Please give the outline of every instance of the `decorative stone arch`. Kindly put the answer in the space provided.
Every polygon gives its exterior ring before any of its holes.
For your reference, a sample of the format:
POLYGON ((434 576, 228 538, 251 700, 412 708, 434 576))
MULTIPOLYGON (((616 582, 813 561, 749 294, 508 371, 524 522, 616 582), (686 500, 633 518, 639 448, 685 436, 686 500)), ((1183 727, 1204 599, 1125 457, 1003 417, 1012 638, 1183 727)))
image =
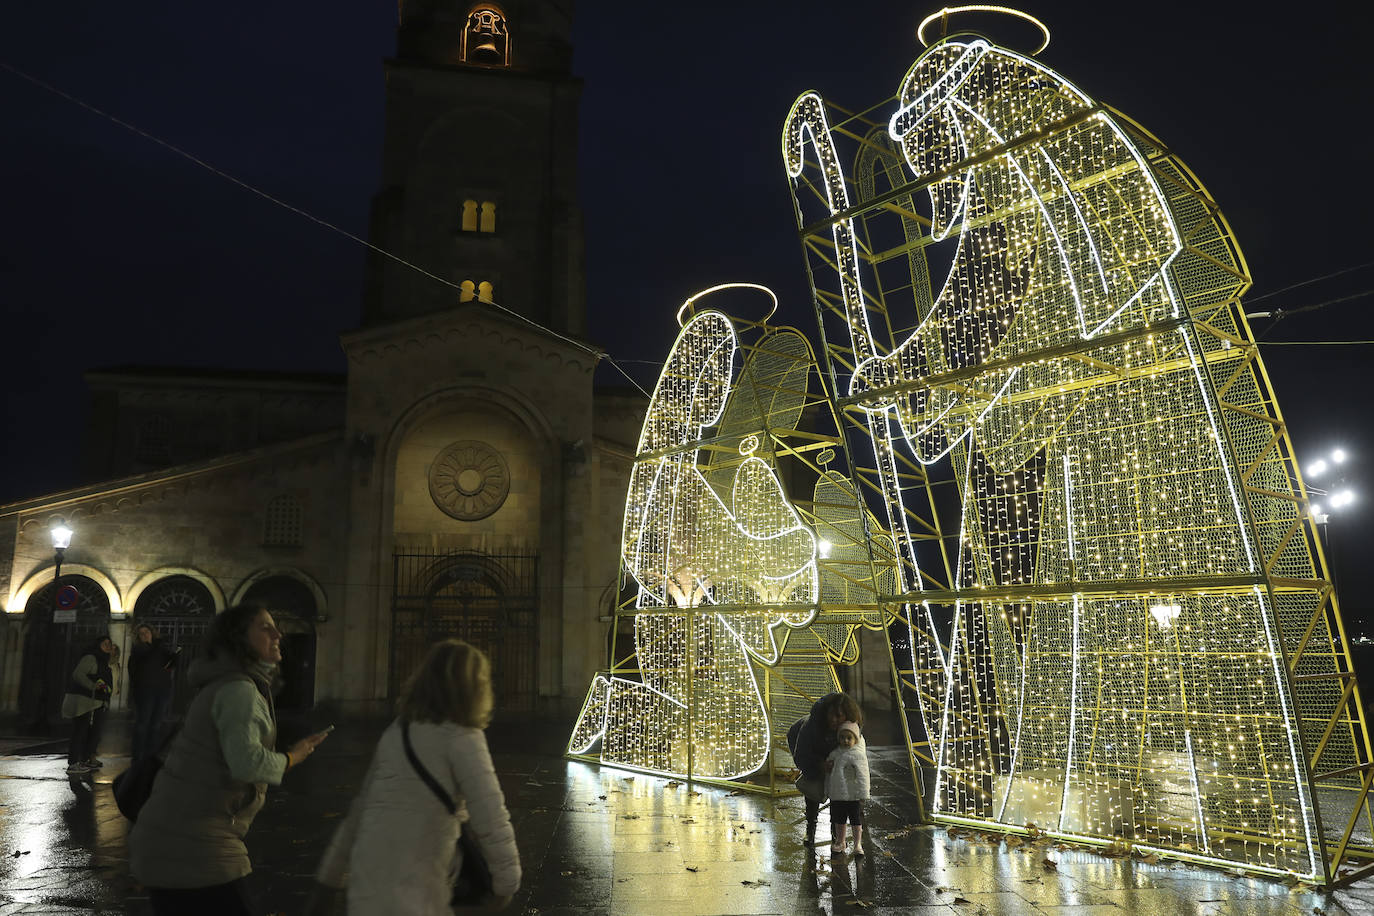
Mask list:
MULTIPOLYGON (((92 580, 99 585, 104 592, 109 605, 109 611, 112 617, 127 614, 125 607, 121 600, 119 591, 112 579, 99 569, 84 564, 63 562, 62 571, 64 575, 80 575, 92 580)), ((42 589, 52 582, 56 565, 50 563, 32 573, 13 594, 8 605, 8 612, 12 614, 23 614, 33 593, 42 589)))
POLYGON ((39 728, 58 715, 70 674, 79 659, 96 635, 109 635, 118 646, 120 639, 112 620, 113 602, 118 600, 113 584, 104 574, 80 564, 63 564, 61 579, 41 571, 25 582, 20 592, 23 596, 22 656, 19 699, 21 713, 25 720, 39 728), (76 588, 75 619, 58 623, 54 619, 59 586, 76 588))
POLYGON ((328 602, 324 591, 314 578, 294 567, 286 566, 263 567, 252 573, 242 581, 234 591, 231 603, 235 605, 242 603, 253 586, 270 578, 283 577, 297 580, 305 586, 314 597, 316 610, 314 617, 310 622, 321 622, 328 618, 328 602))
POLYGON ((465 19, 460 51, 460 61, 466 64, 496 67, 508 67, 510 58, 510 31, 509 20, 501 6, 490 2, 480 2, 471 6, 465 19))
MULTIPOLYGON (((376 561, 379 569, 392 570, 394 543, 392 526, 395 515, 397 461, 403 444, 414 429, 438 414, 464 408, 464 404, 488 411, 495 409, 529 435, 540 475, 539 578, 542 582, 562 583, 563 572, 558 560, 563 556, 562 446, 547 417, 534 401, 517 391, 485 385, 437 387, 418 398, 400 414, 387 433, 380 451, 380 517, 385 520, 385 533, 377 542, 376 561)), ((556 690, 561 676, 562 659, 561 652, 562 602, 557 588, 541 588, 538 602, 539 654, 536 664, 539 691, 556 690)), ((389 639, 392 608, 382 605, 374 659, 377 685, 388 685, 391 681, 389 639)))
POLYGON ((128 614, 133 614, 140 596, 152 583, 174 576, 185 576, 195 580, 205 587, 213 599, 215 612, 221 611, 227 606, 223 591, 217 582, 207 574, 197 569, 190 567, 167 566, 156 569, 141 576, 127 591, 125 600, 128 614))

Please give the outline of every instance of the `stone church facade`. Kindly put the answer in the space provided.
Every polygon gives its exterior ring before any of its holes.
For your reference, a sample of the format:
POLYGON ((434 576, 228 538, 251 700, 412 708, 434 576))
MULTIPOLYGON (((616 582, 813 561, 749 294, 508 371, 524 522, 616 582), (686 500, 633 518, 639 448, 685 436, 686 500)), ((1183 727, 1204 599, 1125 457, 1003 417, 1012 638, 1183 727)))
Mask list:
POLYGON ((397 56, 386 63, 387 105, 382 184, 373 204, 372 242, 387 253, 370 255, 360 328, 341 334, 346 376, 186 371, 129 367, 88 374, 93 403, 87 486, 0 506, 0 596, 6 599, 0 633, 0 709, 36 720, 56 710, 67 670, 93 634, 108 631, 128 652, 135 623, 147 620, 192 653, 213 613, 242 600, 264 603, 285 631, 282 706, 302 708, 323 701, 380 711, 432 640, 457 635, 484 647, 492 657, 500 704, 529 709, 551 698, 580 699, 594 670, 603 665, 617 575, 621 507, 645 401, 638 395, 593 386, 598 349, 586 341, 581 219, 576 192, 578 80, 572 76, 568 5, 529 0, 406 0, 401 5, 397 56), (57 580, 49 529, 60 521, 75 531, 57 580))

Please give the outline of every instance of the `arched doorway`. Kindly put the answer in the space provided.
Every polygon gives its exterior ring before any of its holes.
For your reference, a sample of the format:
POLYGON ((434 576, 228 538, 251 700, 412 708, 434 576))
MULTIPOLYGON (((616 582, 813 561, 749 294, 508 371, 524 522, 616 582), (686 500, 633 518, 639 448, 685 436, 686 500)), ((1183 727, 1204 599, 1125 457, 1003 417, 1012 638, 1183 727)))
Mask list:
POLYGON ((460 638, 484 650, 491 660, 494 691, 498 708, 533 710, 537 696, 538 620, 537 555, 496 555, 462 552, 445 555, 397 554, 394 558, 393 631, 390 672, 390 696, 396 697, 402 684, 423 658, 430 644, 448 638, 460 638))
POLYGON ((316 638, 313 622, 319 614, 316 598, 311 588, 299 579, 286 575, 271 575, 254 582, 242 596, 242 603, 262 605, 271 613, 282 635, 282 662, 280 668, 282 686, 275 699, 278 711, 304 710, 313 707, 315 682, 316 638))
POLYGON ((31 595, 25 607, 26 632, 24 645, 20 703, 25 721, 44 727, 50 719, 58 717, 69 676, 76 663, 95 637, 109 632, 110 606, 106 591, 93 579, 77 574, 69 574, 49 583, 31 595), (59 586, 76 588, 75 622, 53 623, 55 595, 59 586))
POLYGON ((156 581, 141 592, 136 601, 134 609, 135 623, 152 625, 169 648, 180 649, 181 653, 175 676, 171 708, 176 715, 184 713, 193 695, 186 678, 190 663, 200 654, 204 635, 216 613, 214 598, 204 584, 187 575, 172 575, 156 581))

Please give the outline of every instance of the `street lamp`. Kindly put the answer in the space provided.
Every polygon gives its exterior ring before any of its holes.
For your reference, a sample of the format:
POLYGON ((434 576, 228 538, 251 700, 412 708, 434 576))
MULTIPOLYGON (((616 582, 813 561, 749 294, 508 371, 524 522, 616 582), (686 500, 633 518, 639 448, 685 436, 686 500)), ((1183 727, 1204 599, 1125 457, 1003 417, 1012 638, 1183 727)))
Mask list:
MULTIPOLYGON (((70 544, 74 532, 60 521, 50 529, 55 556, 55 571, 53 585, 53 601, 49 621, 44 635, 43 666, 41 673, 41 682, 43 687, 36 715, 36 723, 44 733, 47 730, 51 680, 52 673, 50 669, 52 633, 59 605, 61 567, 66 550, 70 544)), ((67 628, 68 644, 70 637, 70 628, 67 628)))
POLYGON ((1335 448, 1325 458, 1320 458, 1307 466, 1307 477, 1313 480, 1330 475, 1332 480, 1326 488, 1308 487, 1308 492, 1323 497, 1324 503, 1311 503, 1310 508, 1312 519, 1316 524, 1325 525, 1330 517, 1330 510, 1343 510, 1356 503, 1356 494, 1347 484, 1344 472, 1346 464, 1350 456, 1343 448, 1335 448))

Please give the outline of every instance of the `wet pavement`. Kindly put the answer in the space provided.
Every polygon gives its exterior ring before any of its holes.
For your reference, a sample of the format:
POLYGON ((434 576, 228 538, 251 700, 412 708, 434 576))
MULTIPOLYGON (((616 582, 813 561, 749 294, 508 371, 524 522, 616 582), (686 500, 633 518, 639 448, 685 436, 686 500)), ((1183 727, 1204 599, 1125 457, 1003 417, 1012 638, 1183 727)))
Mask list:
MULTIPOLYGON (((613 770, 561 758, 567 724, 561 718, 494 725, 488 736, 515 824, 525 870, 524 886, 507 913, 552 914, 860 914, 1062 914, 1068 916, 1111 914, 1374 914, 1374 879, 1330 893, 1179 864, 1111 857, 1027 842, 1015 848, 974 835, 914 824, 910 774, 898 748, 871 748, 874 797, 867 807, 866 857, 831 856, 827 843, 813 851, 802 846, 801 802, 613 770)), ((55 746, 6 739, 0 763, 0 914, 150 913, 146 896, 127 874, 126 822, 112 803, 109 781, 127 765, 121 722, 112 721, 104 768, 92 779, 69 779, 55 746)), ((256 887, 267 913, 300 913, 318 857, 361 780, 383 721, 342 722, 318 753, 273 790, 249 837, 256 887)))

